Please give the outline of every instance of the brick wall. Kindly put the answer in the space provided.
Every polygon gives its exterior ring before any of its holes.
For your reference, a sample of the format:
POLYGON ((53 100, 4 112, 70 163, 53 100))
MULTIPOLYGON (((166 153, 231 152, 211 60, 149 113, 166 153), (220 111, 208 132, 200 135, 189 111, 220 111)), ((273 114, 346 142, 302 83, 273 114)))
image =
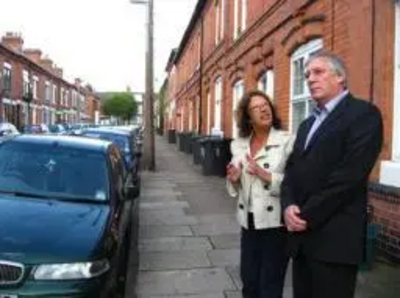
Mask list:
POLYGON ((400 263, 400 189, 386 186, 379 184, 371 184, 369 192, 369 203, 372 207, 373 217, 373 222, 379 225, 380 229, 377 240, 377 245, 378 253, 391 260, 397 263, 400 263))

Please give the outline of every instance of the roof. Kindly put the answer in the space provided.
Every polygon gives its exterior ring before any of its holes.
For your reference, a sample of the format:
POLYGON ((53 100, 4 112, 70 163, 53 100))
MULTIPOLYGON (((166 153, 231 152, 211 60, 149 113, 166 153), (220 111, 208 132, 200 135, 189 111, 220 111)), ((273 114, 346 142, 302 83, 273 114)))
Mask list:
POLYGON ((26 135, 23 134, 1 140, 4 142, 13 142, 31 144, 38 144, 52 146, 58 146, 68 148, 84 149, 85 150, 101 152, 105 152, 112 143, 107 141, 96 139, 91 139, 80 137, 71 136, 49 135, 26 135))
POLYGON ((198 1, 195 8, 188 26, 186 29, 182 39, 178 48, 175 54, 174 61, 174 63, 178 62, 189 39, 193 30, 195 27, 197 22, 201 15, 202 11, 205 6, 207 2, 206 0, 198 0, 198 1))

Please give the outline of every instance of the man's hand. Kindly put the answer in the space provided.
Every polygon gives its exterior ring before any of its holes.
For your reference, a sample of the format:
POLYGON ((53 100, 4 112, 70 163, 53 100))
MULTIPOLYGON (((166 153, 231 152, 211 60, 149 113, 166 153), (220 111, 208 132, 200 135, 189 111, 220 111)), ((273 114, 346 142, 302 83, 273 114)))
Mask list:
POLYGON ((301 219, 300 214, 301 213, 299 207, 296 205, 290 205, 285 209, 284 216, 285 223, 289 232, 298 232, 305 231, 307 228, 307 223, 305 220, 301 219))
POLYGON ((229 163, 227 166, 227 178, 232 184, 236 184, 239 180, 242 172, 242 163, 240 162, 237 168, 233 163, 229 163))

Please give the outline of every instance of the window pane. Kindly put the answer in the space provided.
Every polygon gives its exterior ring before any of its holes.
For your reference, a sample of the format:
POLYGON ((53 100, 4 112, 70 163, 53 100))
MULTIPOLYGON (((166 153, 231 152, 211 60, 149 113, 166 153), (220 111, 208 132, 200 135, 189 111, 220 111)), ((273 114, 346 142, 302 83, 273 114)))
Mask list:
POLYGON ((305 119, 306 107, 306 101, 301 101, 292 104, 292 132, 295 133, 296 133, 299 126, 301 122, 305 119))
POLYGON ((294 86, 293 93, 295 95, 302 95, 304 92, 304 57, 302 57, 297 60, 294 61, 293 65, 294 69, 293 74, 293 88, 294 86))

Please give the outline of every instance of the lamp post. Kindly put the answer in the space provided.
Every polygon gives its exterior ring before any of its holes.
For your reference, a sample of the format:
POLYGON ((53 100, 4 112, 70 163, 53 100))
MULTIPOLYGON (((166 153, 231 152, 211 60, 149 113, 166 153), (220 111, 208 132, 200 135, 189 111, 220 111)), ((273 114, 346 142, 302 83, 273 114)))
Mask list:
POLYGON ((145 123, 144 132, 143 155, 143 168, 150 171, 155 171, 155 155, 154 132, 154 124, 153 120, 154 110, 153 73, 153 0, 129 0, 133 4, 145 4, 147 7, 147 20, 146 27, 147 31, 146 54, 146 73, 145 77, 146 81, 145 98, 145 123))

